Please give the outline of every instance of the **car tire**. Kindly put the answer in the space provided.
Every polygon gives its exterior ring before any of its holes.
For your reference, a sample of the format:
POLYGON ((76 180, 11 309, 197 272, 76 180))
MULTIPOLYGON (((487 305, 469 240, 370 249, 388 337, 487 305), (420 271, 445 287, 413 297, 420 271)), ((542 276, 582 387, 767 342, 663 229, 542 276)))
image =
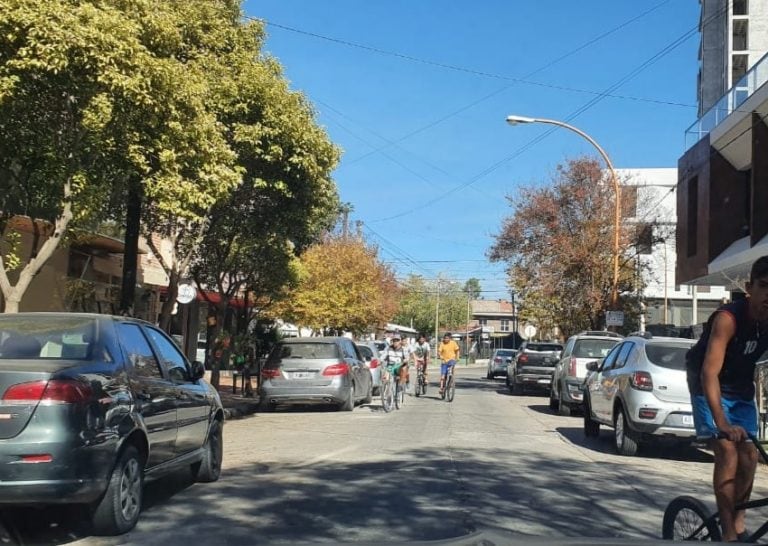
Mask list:
POLYGON ((342 403, 338 408, 342 411, 353 411, 354 407, 354 386, 350 385, 349 391, 349 395, 346 401, 342 403))
POLYGON ((523 386, 523 385, 513 381, 511 391, 513 395, 518 395, 516 396, 522 395, 524 391, 523 386))
POLYGON ((553 386, 550 387, 549 400, 549 409, 553 411, 557 410, 558 408, 558 401, 554 396, 555 387, 553 386))
POLYGON ((486 375, 486 379, 488 380, 492 380, 493 378, 493 376, 490 370, 491 369, 488 369, 486 375))
POLYGON ((141 512, 143 497, 144 465, 144 459, 134 445, 128 445, 122 451, 109 478, 107 488, 103 496, 96 504, 91 518, 93 534, 108 536, 113 536, 123 534, 131 530, 137 523, 141 512))
POLYGON ((371 404, 373 399, 373 389, 372 382, 369 386, 368 391, 366 396, 361 403, 366 404, 371 404))
POLYGON ((275 410, 276 405, 266 400, 262 400, 259 404, 258 407, 260 412, 268 413, 276 411, 275 410))
POLYGON ((623 407, 618 406, 614 416, 614 435, 616 452, 620 455, 627 456, 635 456, 639 447, 639 442, 636 433, 630 427, 623 407))
POLYGON ((223 425, 220 419, 215 419, 211 424, 207 439, 204 448, 205 451, 202 460, 192 465, 193 478, 198 482, 205 483, 214 482, 218 480, 220 476, 223 457, 223 425))
POLYGON ((571 416, 571 408, 563 401, 563 397, 561 392, 558 402, 558 406, 557 410, 559 415, 568 417, 571 416))
POLYGON ((592 419, 591 414, 591 410, 588 398, 585 397, 584 402, 584 421, 583 428, 585 437, 590 438, 597 438, 599 435, 600 423, 592 419))

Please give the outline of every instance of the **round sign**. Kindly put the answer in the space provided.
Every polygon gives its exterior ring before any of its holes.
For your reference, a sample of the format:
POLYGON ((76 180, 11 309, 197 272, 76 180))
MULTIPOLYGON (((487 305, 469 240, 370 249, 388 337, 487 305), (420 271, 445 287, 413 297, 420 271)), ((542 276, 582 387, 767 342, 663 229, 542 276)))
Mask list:
POLYGON ((179 284, 177 298, 176 297, 177 302, 183 304, 187 304, 193 301, 196 297, 197 291, 193 284, 187 282, 179 284))
POLYGON ((525 324, 523 328, 523 337, 526 339, 530 339, 534 337, 536 335, 537 331, 536 327, 531 324, 525 324))

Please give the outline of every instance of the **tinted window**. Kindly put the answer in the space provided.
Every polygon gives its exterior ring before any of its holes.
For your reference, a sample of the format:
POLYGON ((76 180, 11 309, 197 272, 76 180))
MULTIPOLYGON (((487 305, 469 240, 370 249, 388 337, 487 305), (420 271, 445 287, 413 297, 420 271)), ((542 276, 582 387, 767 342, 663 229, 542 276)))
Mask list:
POLYGON ((581 339, 576 342, 573 352, 573 356, 579 358, 593 358, 597 359, 606 357, 610 351, 618 342, 618 340, 581 339))
POLYGON ((684 370, 686 361, 685 358, 687 353, 691 346, 687 344, 663 343, 650 343, 645 346, 646 357, 652 364, 671 369, 684 370))
POLYGON ((527 345, 525 349, 531 351, 544 352, 548 352, 561 351, 563 346, 557 344, 531 343, 527 345))
POLYGON ((373 357, 373 352, 371 348, 363 345, 357 345, 358 349, 365 360, 371 360, 373 357))
POLYGON ((278 362, 283 359, 290 358, 324 359, 329 358, 337 358, 337 352, 336 345, 332 343, 323 343, 306 342, 302 343, 294 343, 278 344, 270 354, 268 362, 278 362))
POLYGON ((605 370, 612 368, 618 354, 622 348, 621 346, 616 346, 610 351, 608 355, 605 359, 602 364, 602 369, 605 370))
POLYGON ((33 317, 13 316, 5 316, 0 319, 0 359, 66 359, 85 360, 91 358, 92 346, 95 342, 96 322, 93 318, 67 316, 53 317, 37 316, 33 317))
POLYGON ((183 356, 174 344, 161 332, 153 328, 145 328, 145 331, 155 344, 168 370, 169 376, 173 381, 188 381, 189 377, 185 360, 183 356))
POLYGON ((623 367, 625 364, 629 355, 634 347, 634 343, 628 342, 623 344, 614 364, 614 369, 623 367))
POLYGON ((162 378, 162 374, 158 363, 150 347, 149 343, 142 332, 140 327, 136 324, 126 323, 118 323, 117 326, 118 335, 128 360, 136 375, 149 378, 162 378))
POLYGON ((497 356, 505 357, 509 357, 514 356, 515 352, 510 350, 499 350, 501 351, 497 351, 497 356))

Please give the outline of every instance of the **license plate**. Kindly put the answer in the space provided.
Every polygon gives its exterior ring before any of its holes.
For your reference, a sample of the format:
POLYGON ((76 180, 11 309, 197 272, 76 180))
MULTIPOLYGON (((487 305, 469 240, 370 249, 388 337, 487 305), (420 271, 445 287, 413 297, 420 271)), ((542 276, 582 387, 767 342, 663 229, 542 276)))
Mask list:
POLYGON ((693 426, 694 422, 693 421, 693 416, 689 415, 685 415, 684 417, 683 415, 683 424, 693 426))
POLYGON ((305 379, 310 378, 314 375, 310 372, 295 372, 291 375, 293 379, 305 379))
POLYGON ((542 384, 550 384, 551 382, 551 380, 547 379, 539 379, 537 382, 537 383, 542 384))

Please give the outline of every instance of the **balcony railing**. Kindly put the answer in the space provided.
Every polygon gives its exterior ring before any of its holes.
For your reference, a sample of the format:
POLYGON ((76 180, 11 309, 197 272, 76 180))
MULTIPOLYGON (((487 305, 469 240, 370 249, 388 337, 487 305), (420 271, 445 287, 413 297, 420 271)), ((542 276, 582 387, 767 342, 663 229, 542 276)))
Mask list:
POLYGON ((686 130, 686 150, 710 132, 752 95, 759 88, 768 81, 768 54, 766 54, 714 105, 700 118, 686 130))

